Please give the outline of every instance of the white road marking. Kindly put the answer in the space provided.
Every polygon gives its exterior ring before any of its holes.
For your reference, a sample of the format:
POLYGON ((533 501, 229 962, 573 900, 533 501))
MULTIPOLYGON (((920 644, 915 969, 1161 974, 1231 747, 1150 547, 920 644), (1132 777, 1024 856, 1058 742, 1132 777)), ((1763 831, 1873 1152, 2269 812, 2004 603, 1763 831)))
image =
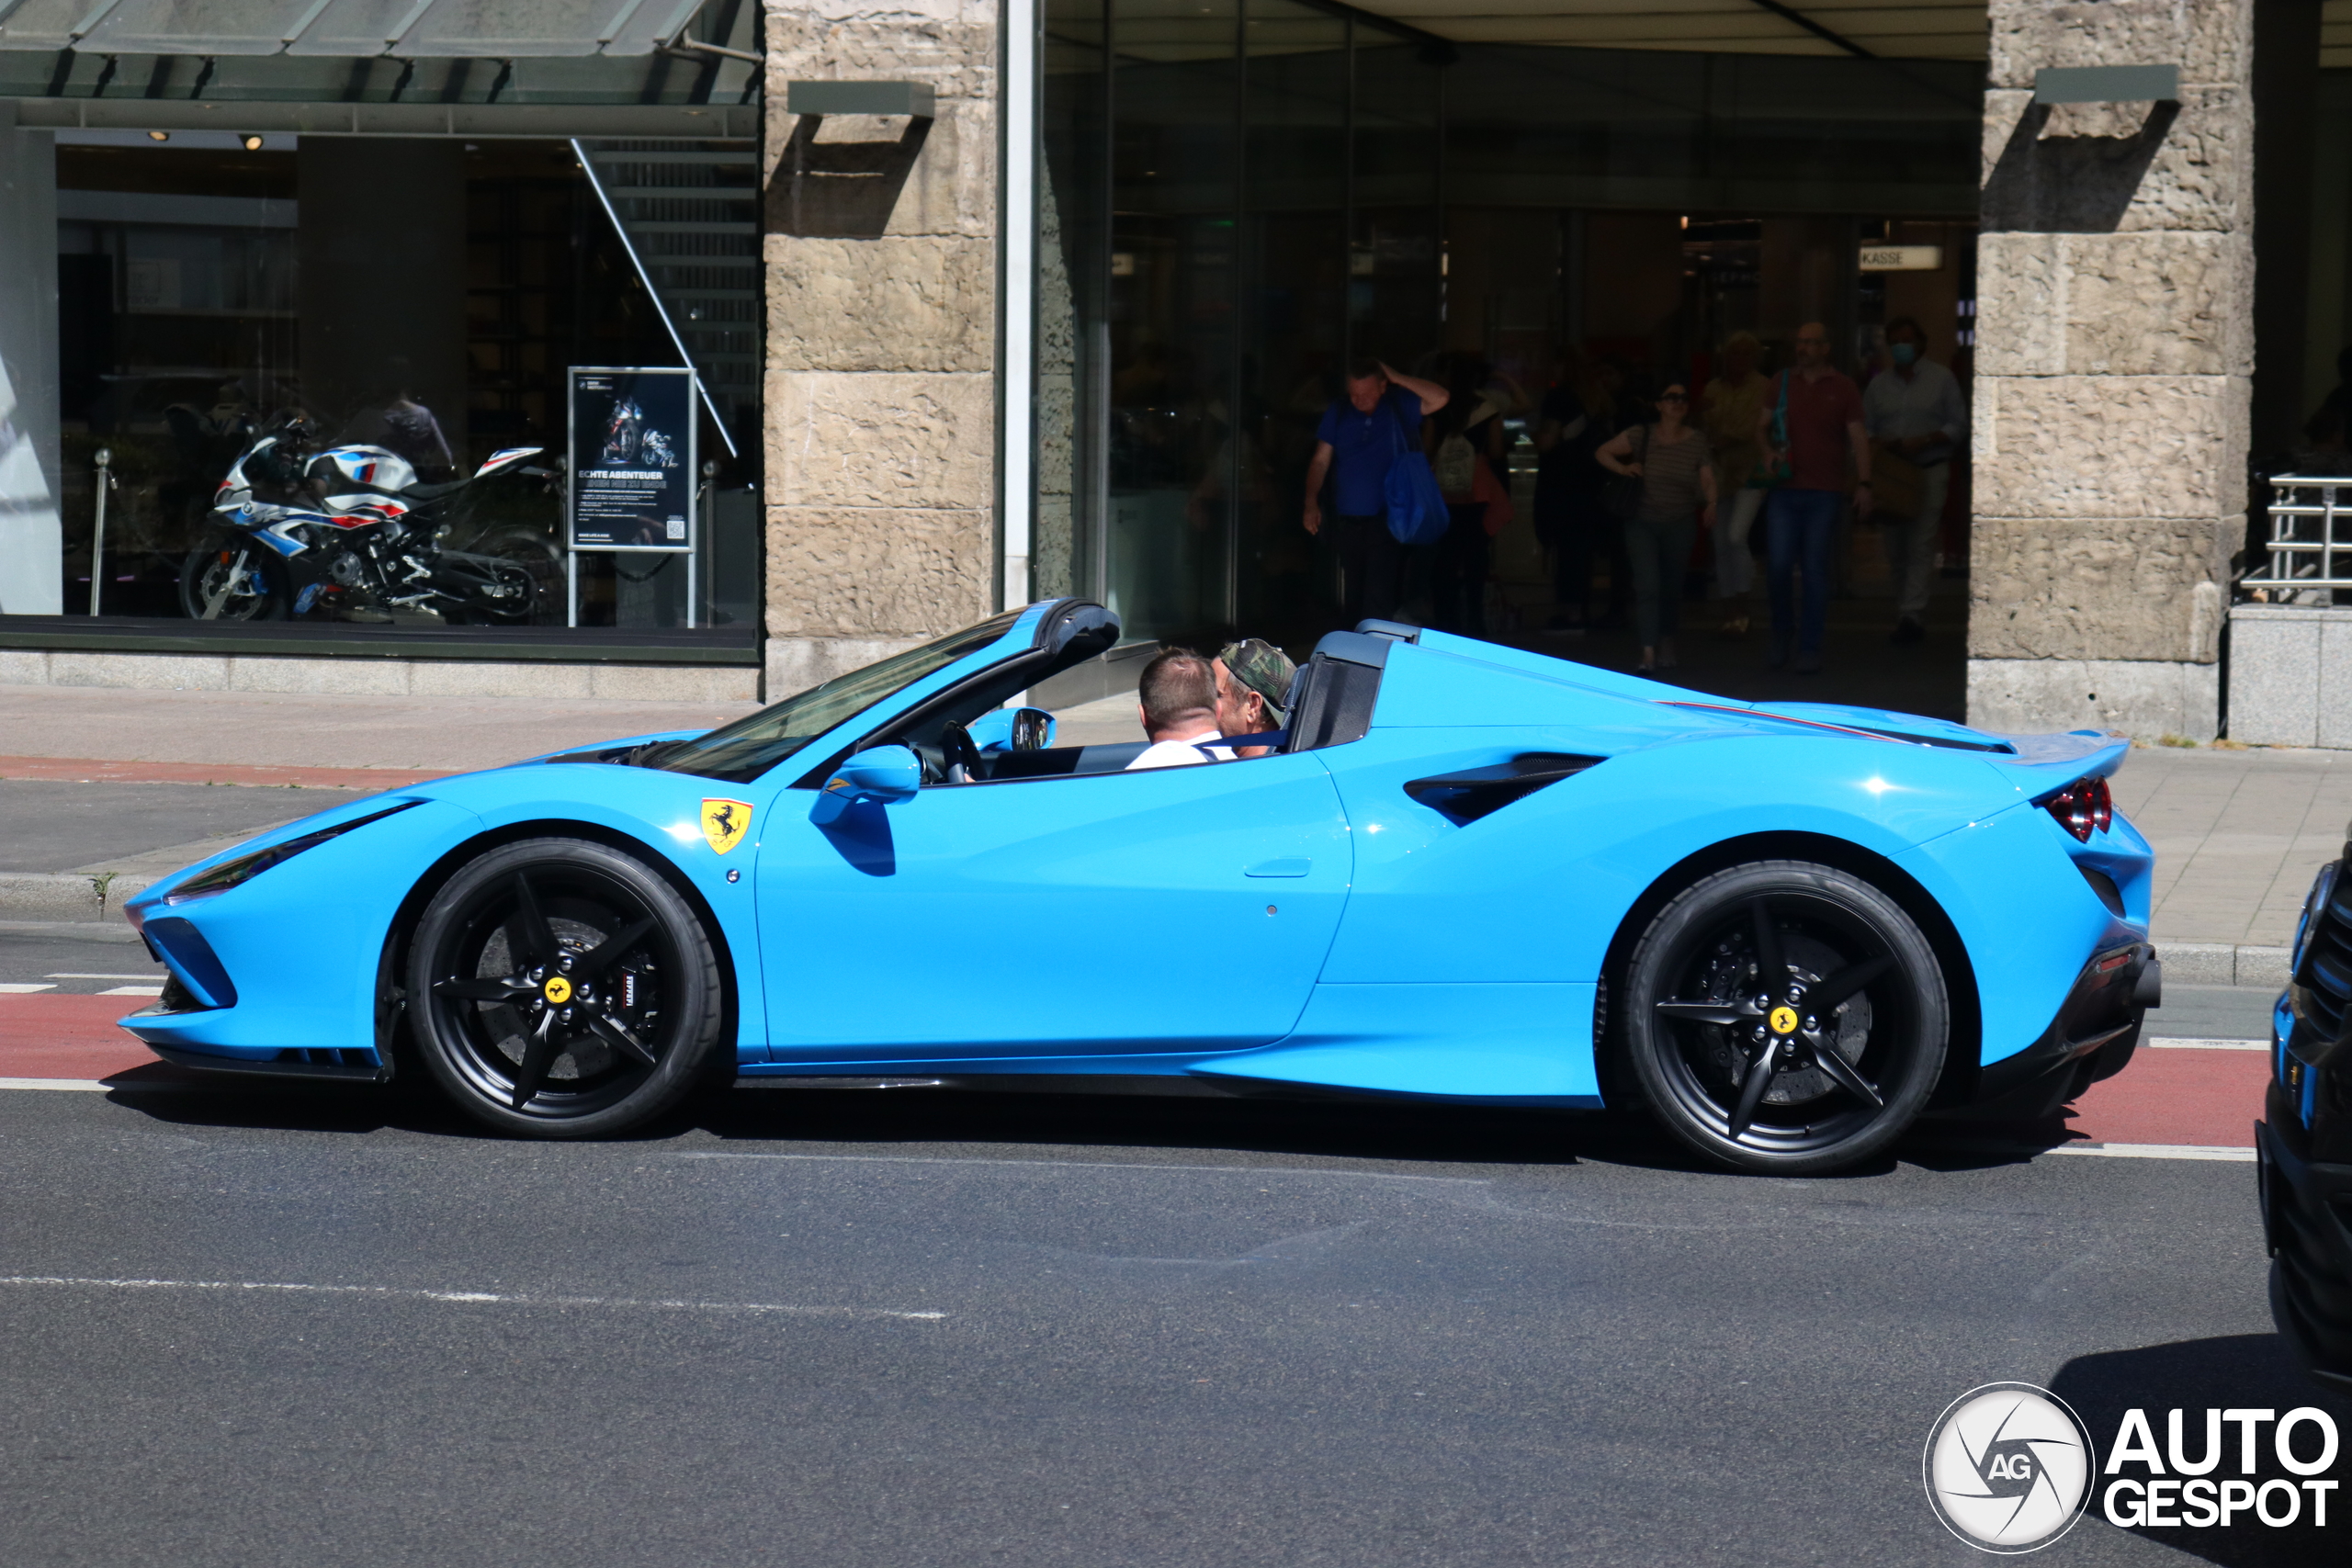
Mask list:
POLYGON ((775 1314, 929 1321, 944 1320, 947 1314, 865 1307, 561 1296, 537 1296, 515 1293, 264 1281, 193 1280, 45 1276, 0 1276, 0 1286, 36 1286, 143 1291, 205 1291, 363 1296, 461 1303, 686 1311, 718 1314, 775 1314))
POLYGON ((101 996, 146 997, 161 998, 164 987, 159 985, 138 985, 115 987, 95 994, 101 996))
POLYGON ((2256 1151, 2250 1147, 2108 1143, 2090 1145, 2063 1145, 2047 1151, 2054 1154, 2114 1157, 2221 1161, 2252 1163, 2256 1158, 2256 1151))
POLYGON ((49 984, 20 983, 0 983, 0 994, 29 994, 55 990, 55 986, 49 984))
POLYGON ((59 973, 49 974, 45 978, 51 979, 137 981, 153 982, 164 977, 153 971, 140 974, 59 973))
POLYGON ((114 1087, 98 1081, 24 1077, 0 1077, 0 1089, 66 1090, 107 1092, 114 1087))
POLYGON ((1340 1177, 1377 1180, 1486 1186, 1492 1184, 1485 1179, 1368 1172, 1337 1168, 1237 1167, 1134 1162, 1091 1162, 1042 1159, 958 1158, 944 1156, 900 1156, 720 1151, 684 1151, 679 1158, 908 1164, 1223 1173, 1261 1176, 1340 1177))
POLYGON ((2270 1042, 2263 1040, 2222 1039, 2214 1038, 2158 1038, 2147 1039, 2143 1043, 2158 1049, 2199 1049, 2248 1051, 2268 1051, 2271 1047, 2270 1042))

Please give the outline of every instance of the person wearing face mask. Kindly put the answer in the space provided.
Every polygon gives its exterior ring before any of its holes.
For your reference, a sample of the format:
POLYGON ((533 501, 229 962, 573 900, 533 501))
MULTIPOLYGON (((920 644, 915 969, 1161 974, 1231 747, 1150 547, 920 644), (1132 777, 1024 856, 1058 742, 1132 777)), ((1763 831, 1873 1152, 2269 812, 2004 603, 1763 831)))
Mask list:
POLYGON ((1935 548, 1949 485, 1950 465, 1965 430, 1966 402, 1951 370, 1924 356, 1924 334, 1917 321, 1901 316, 1886 325, 1885 337, 1892 367, 1871 379, 1862 400, 1864 420, 1874 448, 1917 471, 1917 502, 1908 516, 1890 513, 1883 520, 1883 534, 1895 590, 1897 623, 1890 640, 1898 645, 1917 644, 1926 635, 1923 622, 1934 566, 1935 548))

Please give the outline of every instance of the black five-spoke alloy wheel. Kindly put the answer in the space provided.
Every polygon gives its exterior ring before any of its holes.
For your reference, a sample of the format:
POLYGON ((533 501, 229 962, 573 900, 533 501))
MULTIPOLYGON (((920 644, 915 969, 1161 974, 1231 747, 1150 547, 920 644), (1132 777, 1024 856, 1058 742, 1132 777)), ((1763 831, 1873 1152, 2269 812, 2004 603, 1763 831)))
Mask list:
POLYGON ((1754 1172, 1797 1176, 1834 1169, 1871 1156, 1895 1138, 1922 1109, 1942 1069, 1951 1010, 1940 967, 1920 929, 1892 898, 1858 876, 1823 864, 1780 861, 1754 863, 1709 876, 1670 900, 1638 942, 1627 968, 1622 1036, 1626 1063, 1655 1115, 1677 1139, 1713 1162, 1754 1172))
POLYGON ((722 1010, 716 954, 695 912, 663 877, 628 854, 597 842, 553 838, 520 841, 492 852, 461 869, 429 903, 412 942, 409 981, 416 1039, 430 1071, 463 1111, 500 1130, 548 1138, 616 1133, 670 1109, 693 1090, 718 1044, 722 1010))

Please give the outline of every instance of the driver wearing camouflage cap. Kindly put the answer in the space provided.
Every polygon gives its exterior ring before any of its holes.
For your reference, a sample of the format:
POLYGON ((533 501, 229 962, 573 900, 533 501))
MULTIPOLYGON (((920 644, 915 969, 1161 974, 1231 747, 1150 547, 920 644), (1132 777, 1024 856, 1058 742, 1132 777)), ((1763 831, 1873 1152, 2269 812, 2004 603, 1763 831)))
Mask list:
MULTIPOLYGON (((1282 729, 1286 725, 1286 702, 1296 667, 1277 647, 1254 637, 1227 645, 1213 664, 1217 688, 1217 714, 1220 731, 1226 738, 1256 735, 1282 729)), ((1269 746, 1235 747, 1236 755, 1244 758, 1266 755, 1273 749, 1269 746)))

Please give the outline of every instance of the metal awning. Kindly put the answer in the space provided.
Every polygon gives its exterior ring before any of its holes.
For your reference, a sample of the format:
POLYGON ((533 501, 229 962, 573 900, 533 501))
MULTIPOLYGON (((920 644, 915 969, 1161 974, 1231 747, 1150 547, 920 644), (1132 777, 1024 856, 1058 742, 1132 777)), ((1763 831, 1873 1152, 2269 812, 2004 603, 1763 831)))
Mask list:
POLYGON ((0 0, 0 50, 51 52, 66 50, 133 55, 394 57, 423 59, 494 59, 648 55, 678 39, 704 0, 0 0))

